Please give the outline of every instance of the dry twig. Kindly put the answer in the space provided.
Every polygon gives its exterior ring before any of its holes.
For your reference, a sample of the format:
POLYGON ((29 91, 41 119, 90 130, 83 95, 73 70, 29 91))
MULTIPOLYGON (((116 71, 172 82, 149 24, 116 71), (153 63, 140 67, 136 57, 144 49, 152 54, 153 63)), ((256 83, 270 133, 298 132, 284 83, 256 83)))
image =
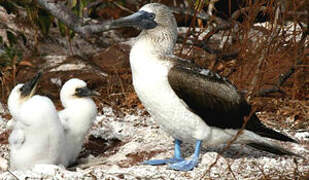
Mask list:
POLYGON ((8 172, 18 180, 21 180, 21 178, 17 177, 14 173, 9 170, 7 170, 8 172))
POLYGON ((252 109, 249 115, 250 116, 244 117, 244 122, 241 128, 242 129, 239 129, 235 136, 231 139, 223 149, 223 150, 220 151, 217 156, 215 160, 209 167, 202 175, 200 179, 203 179, 206 175, 207 174, 209 173, 210 175, 210 171, 212 168, 217 162, 219 158, 222 154, 224 152, 228 149, 229 149, 233 142, 234 143, 237 139, 242 133, 245 128, 248 121, 254 113, 255 111, 255 109, 252 109))

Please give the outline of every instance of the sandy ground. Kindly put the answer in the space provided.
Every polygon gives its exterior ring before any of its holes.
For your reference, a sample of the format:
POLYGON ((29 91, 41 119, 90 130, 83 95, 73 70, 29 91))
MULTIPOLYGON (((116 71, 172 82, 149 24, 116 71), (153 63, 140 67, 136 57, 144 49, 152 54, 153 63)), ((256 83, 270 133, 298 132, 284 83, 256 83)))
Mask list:
MULTIPOLYGON (((153 119, 139 110, 133 115, 128 114, 123 117, 117 117, 111 107, 103 107, 102 113, 97 118, 90 132, 91 137, 108 141, 119 140, 118 144, 102 153, 96 157, 90 153, 84 158, 80 158, 78 165, 69 169, 53 165, 37 165, 33 169, 26 171, 1 171, 0 179, 68 179, 195 179, 208 178, 233 179, 294 179, 297 177, 302 177, 309 172, 309 161, 303 159, 291 157, 282 157, 259 151, 253 149, 242 145, 234 145, 221 155, 217 154, 223 149, 223 146, 203 148, 199 165, 193 171, 187 172, 180 172, 168 169, 166 165, 160 166, 141 165, 141 161, 151 158, 165 158, 173 156, 173 139, 157 127, 153 119), (217 161, 209 171, 209 168, 216 160, 217 156, 219 157, 217 161)), ((299 145, 284 143, 282 145, 305 157, 309 157, 309 151, 304 149, 305 145, 299 145)), ((308 132, 303 132, 295 133, 291 132, 290 135, 299 140, 304 144, 309 143, 308 132)), ((189 144, 185 144, 183 148, 184 156, 189 157, 193 152, 193 146, 189 144)), ((8 160, 8 145, 0 145, 1 157, 8 160)), ((3 131, 7 121, 5 119, 0 122, 1 131, 3 131)))

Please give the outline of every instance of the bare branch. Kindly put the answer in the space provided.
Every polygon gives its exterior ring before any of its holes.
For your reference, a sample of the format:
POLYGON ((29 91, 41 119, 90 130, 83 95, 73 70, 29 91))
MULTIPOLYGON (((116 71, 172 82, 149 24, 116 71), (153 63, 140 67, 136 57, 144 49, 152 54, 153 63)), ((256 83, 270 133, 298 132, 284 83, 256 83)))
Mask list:
POLYGON ((87 39, 88 38, 93 34, 106 31, 113 29, 124 27, 123 24, 119 23, 122 20, 108 20, 95 24, 85 24, 82 18, 79 17, 74 14, 66 7, 58 3, 55 3, 44 0, 37 0, 38 3, 41 7, 45 9, 54 16, 69 27, 71 29, 77 33, 82 37, 87 39))
POLYGON ((211 48, 209 45, 203 42, 202 41, 202 45, 201 48, 205 50, 207 52, 211 54, 215 54, 217 55, 216 59, 218 60, 222 60, 226 61, 237 58, 240 52, 240 49, 236 49, 233 51, 229 52, 225 52, 225 53, 221 50, 211 48))
POLYGON ((113 4, 122 10, 123 10, 129 13, 133 13, 135 12, 127 8, 116 2, 112 1, 113 4))
POLYGON ((103 3, 103 0, 97 0, 93 2, 90 2, 83 10, 83 17, 88 17, 88 13, 87 13, 90 8, 91 10, 91 8, 100 4, 103 3))
MULTIPOLYGON (((195 25, 195 21, 197 17, 198 11, 198 9, 195 9, 194 11, 193 18, 189 27, 189 28, 186 33, 185 37, 183 41, 182 46, 180 50, 180 53, 178 54, 182 54, 184 46, 187 40, 188 39, 191 32, 191 30, 195 25)), ((199 1, 198 6, 198 7, 202 7, 201 6, 203 3, 203 1, 199 1)))
MULTIPOLYGON (((173 12, 177 14, 181 14, 193 16, 195 15, 195 11, 191 9, 183 8, 174 7, 170 7, 170 8, 172 11, 173 12)), ((203 20, 210 20, 211 17, 209 15, 202 11, 196 13, 196 17, 203 20)))
MULTIPOLYGON (((231 18, 235 20, 243 13, 248 11, 253 8, 251 7, 243 7, 245 8, 241 8, 236 11, 232 14, 231 18)), ((258 12, 262 11, 266 11, 267 9, 267 7, 263 6, 261 6, 258 11, 258 12)))
MULTIPOLYGON (((45 9, 54 16, 58 19, 76 32, 78 33, 82 33, 83 32, 81 28, 82 22, 82 20, 71 12, 69 9, 59 4, 49 1, 41 0, 37 0, 38 4, 43 8, 45 9)), ((83 34, 85 34, 84 32, 83 34)))
MULTIPOLYGON (((209 46, 206 42, 202 41, 197 41, 191 42, 193 43, 187 41, 186 43, 190 45, 193 45, 200 48, 204 50, 210 54, 215 54, 216 56, 216 60, 228 61, 229 60, 237 58, 240 52, 240 49, 236 49, 230 52, 223 52, 223 50, 219 49, 215 49, 209 46)), ((180 43, 182 43, 184 42, 184 38, 183 37, 179 37, 177 41, 180 43)))
MULTIPOLYGON (((207 21, 213 21, 217 23, 217 25, 216 29, 219 30, 225 30, 231 28, 231 24, 224 20, 219 17, 215 16, 211 16, 203 11, 201 11, 196 13, 196 18, 198 18, 207 21)), ((173 12, 177 14, 181 14, 188 15, 194 17, 195 13, 195 11, 191 9, 187 9, 175 7, 170 7, 170 8, 173 12)))
POLYGON ((284 90, 283 92, 279 87, 274 86, 274 87, 267 89, 263 89, 258 92, 255 96, 267 96, 268 94, 280 92, 279 93, 285 94, 284 90))

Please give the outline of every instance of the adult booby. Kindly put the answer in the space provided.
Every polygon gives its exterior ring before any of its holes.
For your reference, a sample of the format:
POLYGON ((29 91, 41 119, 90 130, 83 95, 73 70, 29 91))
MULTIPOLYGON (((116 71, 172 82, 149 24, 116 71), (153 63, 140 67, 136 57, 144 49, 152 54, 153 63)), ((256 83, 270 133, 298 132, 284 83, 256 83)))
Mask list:
MULTIPOLYGON (((238 91, 234 85, 225 78, 209 70, 198 67, 188 62, 176 57, 173 53, 177 37, 177 26, 175 18, 169 8, 164 5, 156 3, 151 3, 142 7, 135 15, 143 15, 148 17, 150 23, 152 19, 156 27, 149 29, 143 29, 137 38, 130 52, 130 61, 132 72, 134 88, 139 98, 146 109, 155 120, 160 127, 172 136, 175 140, 175 150, 174 157, 170 159, 145 161, 146 164, 154 165, 163 164, 168 164, 169 168, 182 171, 192 170, 197 165, 202 141, 206 142, 208 146, 229 142, 237 133, 244 123, 244 117, 249 115, 251 108, 244 98, 238 91), (190 142, 196 142, 196 146, 192 159, 186 160, 182 157, 180 147, 182 141, 190 142)), ((247 144, 256 148, 278 154, 284 154, 293 155, 291 151, 286 150, 267 138, 297 143, 296 141, 287 136, 270 129, 261 123, 254 113, 246 124, 245 129, 235 142, 247 144)))
POLYGON ((60 161, 60 153, 63 147, 63 141, 64 137, 63 130, 55 106, 49 98, 42 96, 34 95, 37 83, 42 73, 38 73, 33 79, 24 84, 17 84, 10 94, 8 102, 9 110, 15 122, 13 128, 13 130, 9 137, 10 157, 10 170, 20 169, 19 170, 30 168, 37 164, 58 164, 60 161))
POLYGON ((62 104, 65 109, 59 112, 59 116, 64 129, 65 135, 65 140, 66 144, 64 148, 62 162, 63 166, 67 166, 75 162, 80 152, 86 135, 97 115, 96 105, 90 97, 96 94, 88 88, 86 82, 76 78, 74 78, 67 81, 63 86, 60 92, 60 96, 62 104))

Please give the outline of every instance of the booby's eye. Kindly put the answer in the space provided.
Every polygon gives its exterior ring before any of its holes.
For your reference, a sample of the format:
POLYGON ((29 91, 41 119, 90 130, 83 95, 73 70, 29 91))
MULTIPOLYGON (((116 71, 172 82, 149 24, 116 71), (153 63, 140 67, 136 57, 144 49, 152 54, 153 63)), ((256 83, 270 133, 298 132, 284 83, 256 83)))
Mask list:
POLYGON ((153 13, 149 13, 149 18, 154 19, 155 19, 155 14, 153 13))

